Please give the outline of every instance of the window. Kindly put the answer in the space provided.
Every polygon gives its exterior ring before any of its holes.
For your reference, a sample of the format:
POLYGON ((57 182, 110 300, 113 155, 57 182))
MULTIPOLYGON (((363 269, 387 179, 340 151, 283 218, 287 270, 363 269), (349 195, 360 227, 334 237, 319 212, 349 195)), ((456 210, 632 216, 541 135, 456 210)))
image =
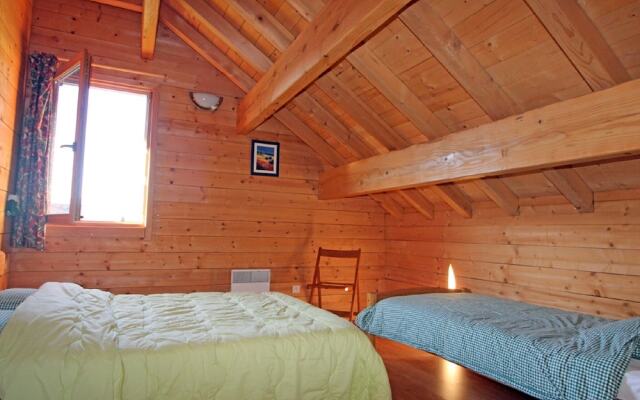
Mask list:
POLYGON ((55 93, 53 137, 49 163, 48 200, 47 208, 48 220, 53 223, 108 223, 144 225, 147 219, 146 215, 150 153, 150 124, 151 92, 89 80, 89 58, 84 54, 66 65, 56 79, 55 93))

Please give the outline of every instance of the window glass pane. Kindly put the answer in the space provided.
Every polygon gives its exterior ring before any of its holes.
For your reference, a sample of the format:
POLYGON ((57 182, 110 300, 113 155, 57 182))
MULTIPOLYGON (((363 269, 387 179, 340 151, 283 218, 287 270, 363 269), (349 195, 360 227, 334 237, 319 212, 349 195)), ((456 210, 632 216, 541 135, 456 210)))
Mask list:
POLYGON ((74 154, 73 145, 75 140, 78 96, 78 87, 79 67, 74 72, 56 82, 57 96, 54 131, 49 168, 48 197, 47 214, 69 214, 74 154))
POLYGON ((83 171, 81 202, 81 216, 84 221, 116 222, 144 224, 147 180, 147 161, 148 157, 147 142, 148 95, 104 88, 91 87, 89 93, 83 171))

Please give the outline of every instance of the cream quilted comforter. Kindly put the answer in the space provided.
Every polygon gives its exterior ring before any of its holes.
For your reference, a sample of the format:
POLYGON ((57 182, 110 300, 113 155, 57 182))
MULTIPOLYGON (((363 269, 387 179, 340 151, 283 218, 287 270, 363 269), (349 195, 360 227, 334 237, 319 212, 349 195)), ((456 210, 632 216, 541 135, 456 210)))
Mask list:
POLYGON ((47 283, 20 305, 0 335, 0 398, 5 400, 22 399, 271 399, 390 399, 390 390, 384 365, 365 335, 348 322, 296 299, 279 293, 251 294, 210 293, 143 295, 113 295, 105 291, 85 289, 71 283, 47 283))

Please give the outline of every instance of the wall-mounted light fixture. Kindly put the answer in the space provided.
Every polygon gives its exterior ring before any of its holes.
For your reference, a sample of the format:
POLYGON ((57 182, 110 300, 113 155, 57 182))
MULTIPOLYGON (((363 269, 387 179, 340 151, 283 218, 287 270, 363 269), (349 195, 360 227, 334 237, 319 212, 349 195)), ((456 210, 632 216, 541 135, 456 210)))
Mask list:
POLYGON ((201 109, 211 111, 216 111, 222 103, 223 97, 209 93, 201 92, 190 92, 191 99, 195 105, 201 109))

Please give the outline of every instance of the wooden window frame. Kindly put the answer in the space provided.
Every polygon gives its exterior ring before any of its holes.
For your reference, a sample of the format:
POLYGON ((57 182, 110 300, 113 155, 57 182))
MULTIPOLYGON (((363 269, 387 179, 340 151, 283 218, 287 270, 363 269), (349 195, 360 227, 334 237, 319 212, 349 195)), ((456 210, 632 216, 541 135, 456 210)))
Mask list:
MULTIPOLYGON (((97 229, 125 231, 130 235, 149 240, 151 239, 153 216, 154 174, 154 164, 156 149, 156 136, 159 101, 159 92, 157 88, 144 86, 133 86, 103 78, 95 79, 91 77, 91 59, 85 50, 61 66, 61 72, 55 79, 61 78, 76 65, 80 63, 80 76, 86 83, 83 90, 79 90, 74 157, 72 179, 72 189, 69 214, 53 214, 47 215, 47 231, 72 228, 90 231, 97 229), (86 134, 86 126, 89 90, 92 86, 148 95, 148 99, 146 132, 147 140, 147 155, 146 172, 147 178, 145 190, 144 220, 143 224, 117 222, 85 221, 81 219, 80 213, 84 156, 84 142, 86 134)), ((54 93, 54 105, 57 105, 57 99, 54 93)))

